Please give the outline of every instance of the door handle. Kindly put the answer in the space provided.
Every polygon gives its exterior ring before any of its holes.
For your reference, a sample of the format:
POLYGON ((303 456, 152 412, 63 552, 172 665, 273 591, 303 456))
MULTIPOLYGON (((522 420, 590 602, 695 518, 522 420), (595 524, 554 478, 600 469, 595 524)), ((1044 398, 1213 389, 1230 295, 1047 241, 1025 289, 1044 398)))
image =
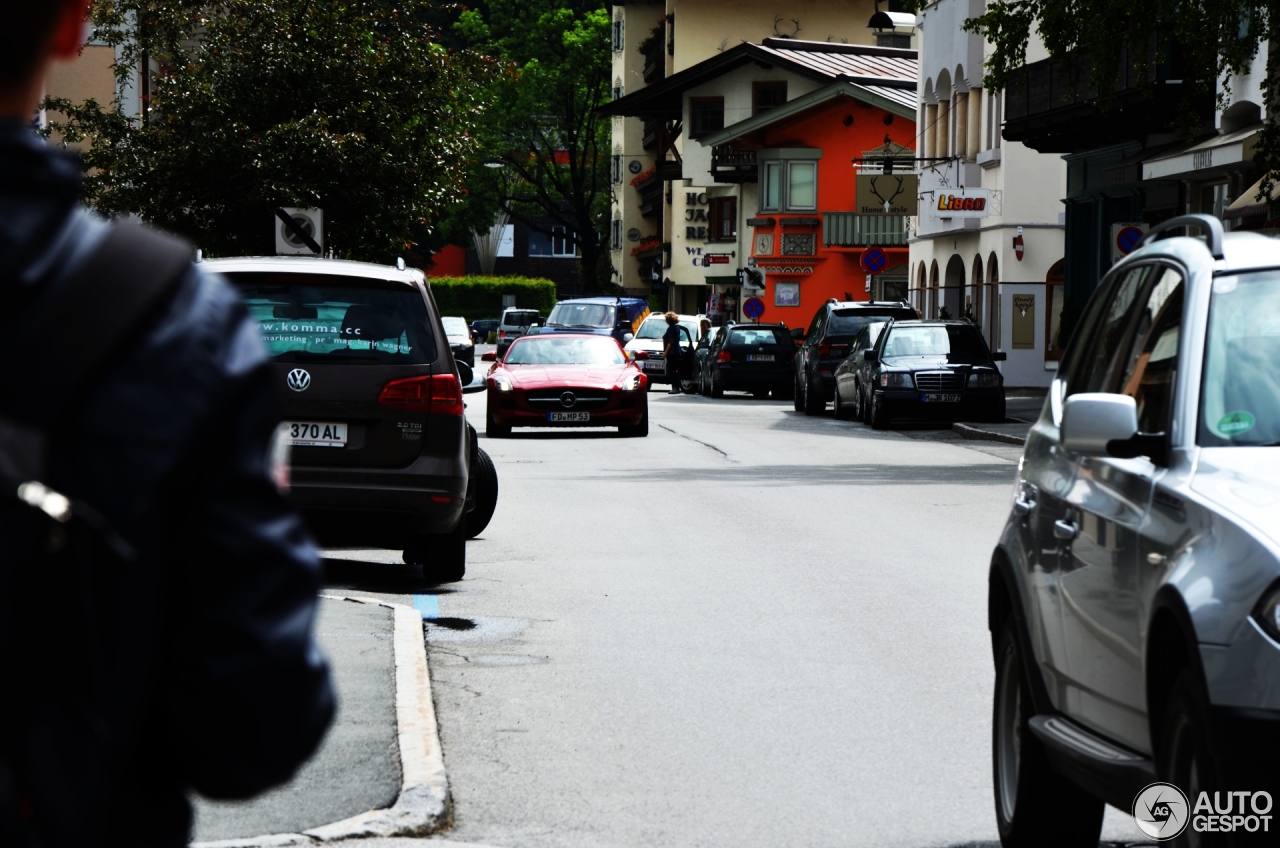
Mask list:
POLYGON ((1060 540, 1070 540, 1075 538, 1079 531, 1079 527, 1076 523, 1066 520, 1057 520, 1054 524, 1054 536, 1060 540))
POLYGON ((1014 500, 1012 507, 1014 514, 1020 517, 1024 517, 1030 514, 1036 508, 1036 502, 1033 500, 1025 500, 1020 497, 1014 500))

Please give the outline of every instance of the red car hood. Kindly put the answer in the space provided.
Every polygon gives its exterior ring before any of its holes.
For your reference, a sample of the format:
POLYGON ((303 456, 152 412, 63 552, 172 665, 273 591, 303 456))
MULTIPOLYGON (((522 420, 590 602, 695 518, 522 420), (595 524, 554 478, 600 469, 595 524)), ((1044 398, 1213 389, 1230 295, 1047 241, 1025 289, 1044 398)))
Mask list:
POLYGON ((508 376, 516 387, 522 389, 551 388, 568 385, 584 387, 613 388, 621 379, 623 374, 629 370, 634 370, 634 365, 522 365, 504 366, 500 371, 508 376))

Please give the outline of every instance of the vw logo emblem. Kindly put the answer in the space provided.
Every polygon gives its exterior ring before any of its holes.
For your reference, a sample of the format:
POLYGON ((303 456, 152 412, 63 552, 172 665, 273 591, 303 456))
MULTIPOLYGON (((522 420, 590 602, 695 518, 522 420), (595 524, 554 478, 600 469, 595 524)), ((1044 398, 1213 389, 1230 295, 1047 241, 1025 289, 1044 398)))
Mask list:
POLYGON ((576 397, 571 391, 565 391, 560 397, 560 402, 561 406, 567 409, 572 408, 576 403, 576 397))
POLYGON ((290 371, 287 376, 287 384, 290 389, 296 392, 302 392, 309 388, 311 381, 311 376, 306 370, 299 368, 290 371))

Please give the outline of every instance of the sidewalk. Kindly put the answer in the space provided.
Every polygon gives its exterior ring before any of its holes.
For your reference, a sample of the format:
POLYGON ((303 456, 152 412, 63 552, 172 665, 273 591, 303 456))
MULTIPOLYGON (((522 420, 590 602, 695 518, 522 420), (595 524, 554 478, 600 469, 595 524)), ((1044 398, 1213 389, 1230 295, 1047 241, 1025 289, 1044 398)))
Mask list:
POLYGON ((300 769, 291 782, 248 802, 216 802, 196 798, 193 842, 253 837, 266 834, 295 833, 348 818, 368 810, 391 807, 402 785, 398 753, 391 610, 385 607, 322 599, 316 634, 333 670, 338 707, 334 723, 316 755, 300 769))

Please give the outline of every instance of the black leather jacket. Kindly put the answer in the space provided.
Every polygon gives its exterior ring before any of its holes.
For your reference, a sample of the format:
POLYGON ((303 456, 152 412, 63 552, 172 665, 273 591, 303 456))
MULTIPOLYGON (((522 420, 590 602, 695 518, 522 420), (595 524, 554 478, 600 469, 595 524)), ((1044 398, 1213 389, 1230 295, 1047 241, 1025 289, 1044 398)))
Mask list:
MULTIPOLYGON (((136 568, 105 578, 88 593, 73 574, 33 574, 14 543, 14 506, 0 508, 0 757, 0 785, 7 781, 20 810, 0 810, 0 842, 8 843, 4 825, 40 832, 37 845, 183 846, 190 832, 189 788, 213 797, 245 797, 288 779, 322 739, 334 710, 328 669, 311 633, 321 581, 320 561, 302 522, 272 481, 268 455, 277 417, 264 346, 237 295, 227 283, 195 266, 187 272, 171 302, 78 401, 59 429, 49 467, 57 488, 94 506, 139 552, 136 568), (98 675, 114 702, 120 726, 98 730, 71 706, 82 676, 98 675), (100 770, 89 752, 107 731, 127 740, 129 756, 100 770)), ((78 161, 47 147, 24 127, 0 123, 0 331, 21 319, 23 304, 86 258, 107 224, 75 204, 80 184, 78 161)), ((76 344, 52 327, 49 345, 76 344)), ((4 371, 23 364, 0 362, 0 393, 4 371)))

